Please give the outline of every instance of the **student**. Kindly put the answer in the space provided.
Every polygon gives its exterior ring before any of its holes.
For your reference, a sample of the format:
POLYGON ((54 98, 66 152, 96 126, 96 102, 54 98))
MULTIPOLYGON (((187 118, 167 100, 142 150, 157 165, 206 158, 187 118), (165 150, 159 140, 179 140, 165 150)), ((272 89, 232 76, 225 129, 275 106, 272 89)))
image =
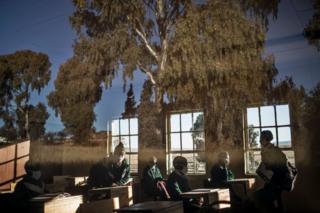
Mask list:
POLYGON ((234 179, 234 176, 232 172, 229 168, 230 159, 229 154, 228 152, 222 151, 224 152, 220 152, 218 156, 218 160, 217 164, 212 167, 211 172, 211 186, 215 188, 219 188, 228 187, 228 183, 227 182, 234 179))
POLYGON ((273 136, 272 131, 266 130, 261 132, 260 141, 262 149, 261 150, 261 163, 259 167, 256 172, 266 181, 264 187, 254 193, 254 198, 255 206, 262 212, 276 212, 274 211, 282 212, 283 210, 282 202, 281 198, 281 194, 283 190, 287 190, 287 181, 291 182, 290 181, 290 177, 288 179, 288 175, 290 176, 290 167, 285 154, 281 150, 281 149, 275 146, 271 143, 273 136), (266 171, 271 172, 271 175, 267 175, 267 172, 263 172, 266 171))
POLYGON ((182 200, 184 205, 185 212, 190 212, 197 211, 201 205, 201 201, 200 200, 188 199, 182 199, 180 193, 185 192, 191 191, 188 180, 186 175, 187 171, 187 159, 181 156, 178 156, 174 158, 173 162, 174 170, 169 176, 167 182, 167 186, 169 194, 171 198, 171 200, 176 201, 182 200))
POLYGON ((124 146, 121 142, 115 147, 114 153, 112 156, 105 158, 96 164, 91 167, 89 176, 88 181, 88 186, 91 188, 97 188, 114 186, 118 186, 125 185, 129 182, 130 178, 130 167, 127 161, 124 157, 125 153, 124 146))
POLYGON ((157 158, 153 155, 149 161, 148 160, 148 165, 144 168, 142 176, 142 186, 145 193, 147 195, 151 197, 155 200, 159 198, 161 199, 167 197, 166 195, 165 197, 165 192, 163 192, 165 189, 165 184, 163 180, 163 177, 159 168, 157 164, 157 158), (162 183, 164 186, 161 186, 162 183))

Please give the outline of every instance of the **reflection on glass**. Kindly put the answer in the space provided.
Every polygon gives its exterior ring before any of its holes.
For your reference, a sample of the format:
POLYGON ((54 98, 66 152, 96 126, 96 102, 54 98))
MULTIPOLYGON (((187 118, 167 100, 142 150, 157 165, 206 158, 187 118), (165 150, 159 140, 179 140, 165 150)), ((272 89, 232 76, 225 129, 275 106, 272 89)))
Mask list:
POLYGON ((271 131, 273 135, 273 140, 270 142, 276 145, 276 136, 277 138, 276 133, 276 129, 274 128, 263 128, 262 131, 267 130, 271 131))
POLYGON ((177 151, 181 149, 180 144, 180 134, 178 133, 172 133, 171 136, 171 147, 170 147, 172 151, 177 151))
POLYGON ((171 132, 176 132, 180 131, 180 118, 179 114, 172 114, 170 117, 170 122, 171 132))
POLYGON ((197 113, 193 113, 193 130, 198 131, 203 131, 204 129, 204 118, 203 113, 199 112, 197 113))
POLYGON ((278 129, 278 133, 279 147, 283 148, 286 147, 286 148, 291 147, 291 132, 290 127, 279 127, 278 129))
POLYGON ((261 125, 264 126, 274 126, 275 124, 275 120, 274 107, 272 106, 265 106, 260 108, 261 114, 261 125))
POLYGON ((206 163, 205 158, 205 152, 201 152, 199 153, 195 153, 195 164, 196 168, 195 169, 195 173, 203 173, 204 175, 205 171, 206 164, 205 161, 206 163))
POLYGON ((138 136, 132 136, 130 137, 131 147, 131 152, 138 152, 138 136))
POLYGON ((260 146, 260 129, 258 128, 254 128, 251 126, 250 125, 248 129, 249 147, 252 148, 259 148, 260 146))
POLYGON ((257 169, 261 161, 261 156, 260 151, 247 151, 245 157, 246 155, 246 174, 255 174, 256 169, 257 169))
POLYGON ((277 116, 277 124, 280 125, 288 125, 290 124, 289 107, 288 105, 278 105, 276 106, 277 116))
POLYGON ((119 120, 112 120, 112 135, 114 136, 119 135, 119 120))
POLYGON ((258 108, 247 108, 247 120, 248 126, 255 126, 255 127, 259 126, 259 113, 258 108))
POLYGON ((122 136, 121 139, 121 141, 123 144, 126 152, 129 152, 130 151, 129 146, 130 142, 129 144, 129 136, 122 136))
POLYGON ((129 119, 121 119, 120 122, 120 134, 123 135, 128 135, 129 133, 129 119))
POLYGON ((130 132, 131 136, 133 134, 138 134, 138 120, 137 118, 134 118, 130 119, 130 132))
POLYGON ((182 133, 182 150, 193 150, 193 143, 192 134, 190 133, 182 133))
POLYGON ((181 131, 191 131, 192 129, 192 113, 184 113, 186 114, 181 114, 181 131))

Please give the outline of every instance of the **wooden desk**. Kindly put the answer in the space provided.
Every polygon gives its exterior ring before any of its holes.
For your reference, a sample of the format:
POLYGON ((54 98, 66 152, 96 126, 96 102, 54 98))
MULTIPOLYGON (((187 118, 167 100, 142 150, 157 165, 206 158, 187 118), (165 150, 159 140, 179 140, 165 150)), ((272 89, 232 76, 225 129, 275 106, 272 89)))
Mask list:
POLYGON ((169 213, 183 213, 183 205, 182 201, 147 201, 149 202, 138 203, 131 206, 115 210, 115 212, 123 213, 140 212, 148 212, 169 213))
POLYGON ((62 197, 57 194, 45 194, 34 198, 30 200, 30 207, 32 211, 32 213, 57 213, 55 212, 64 213, 76 213, 79 206, 83 201, 83 197, 82 195, 72 196, 62 197))
POLYGON ((255 182, 255 179, 253 178, 243 178, 241 179, 236 179, 228 181, 229 186, 231 187, 233 192, 238 196, 242 198, 247 197, 248 195, 248 193, 252 188, 255 182), (239 188, 240 186, 240 190, 239 188))
POLYGON ((109 199, 117 197, 119 198, 119 204, 120 208, 123 207, 129 206, 133 204, 133 197, 132 186, 114 186, 116 187, 112 187, 98 188, 92 189, 88 191, 89 200, 91 201, 103 199, 109 199))
MULTIPOLYGON (((229 189, 196 189, 189 192, 185 192, 180 194, 183 198, 199 198, 203 197, 204 201, 203 206, 210 206, 212 203, 222 201, 226 201, 230 202, 230 194, 229 189)), ((226 208, 230 208, 230 204, 223 203, 219 204, 220 203, 217 204, 212 206, 212 208, 221 209, 226 208)))
POLYGON ((114 211, 114 209, 119 209, 119 198, 117 197, 115 198, 98 200, 96 201, 87 202, 87 203, 80 204, 79 213, 113 213, 114 211))

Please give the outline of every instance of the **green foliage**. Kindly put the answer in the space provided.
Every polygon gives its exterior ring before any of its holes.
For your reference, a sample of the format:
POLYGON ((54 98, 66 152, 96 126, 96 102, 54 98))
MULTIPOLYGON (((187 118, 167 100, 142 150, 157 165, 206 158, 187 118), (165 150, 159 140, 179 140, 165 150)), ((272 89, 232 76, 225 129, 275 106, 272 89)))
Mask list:
POLYGON ((128 92, 127 93, 127 99, 125 103, 125 110, 123 114, 122 112, 122 117, 132 117, 136 115, 136 108, 135 104, 136 105, 133 89, 132 84, 130 84, 130 87, 128 92))
POLYGON ((51 65, 46 54, 33 52, 29 50, 19 51, 12 54, 0 56, 0 85, 1 89, 0 96, 0 117, 5 123, 2 128, 4 133, 8 133, 7 137, 14 140, 16 135, 21 138, 29 138, 30 127, 29 124, 29 115, 30 111, 33 107, 29 102, 31 92, 36 90, 39 94, 42 88, 46 86, 50 79, 50 71, 49 69, 51 65), (18 131, 14 134, 14 130, 18 131))
POLYGON ((45 125, 46 121, 49 117, 49 113, 47 112, 46 107, 44 104, 40 103, 36 106, 31 106, 31 108, 29 112, 30 133, 30 136, 31 140, 36 140, 45 135, 45 125))

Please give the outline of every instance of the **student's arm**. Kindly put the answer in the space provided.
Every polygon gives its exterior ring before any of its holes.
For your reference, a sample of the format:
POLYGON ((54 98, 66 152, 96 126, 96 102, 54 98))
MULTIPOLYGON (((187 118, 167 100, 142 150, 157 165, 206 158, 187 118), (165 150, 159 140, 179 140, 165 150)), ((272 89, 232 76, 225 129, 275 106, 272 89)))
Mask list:
POLYGON ((130 172, 130 167, 128 163, 125 167, 124 171, 123 172, 123 176, 120 180, 115 183, 118 185, 123 185, 127 184, 127 183, 131 177, 130 172))

